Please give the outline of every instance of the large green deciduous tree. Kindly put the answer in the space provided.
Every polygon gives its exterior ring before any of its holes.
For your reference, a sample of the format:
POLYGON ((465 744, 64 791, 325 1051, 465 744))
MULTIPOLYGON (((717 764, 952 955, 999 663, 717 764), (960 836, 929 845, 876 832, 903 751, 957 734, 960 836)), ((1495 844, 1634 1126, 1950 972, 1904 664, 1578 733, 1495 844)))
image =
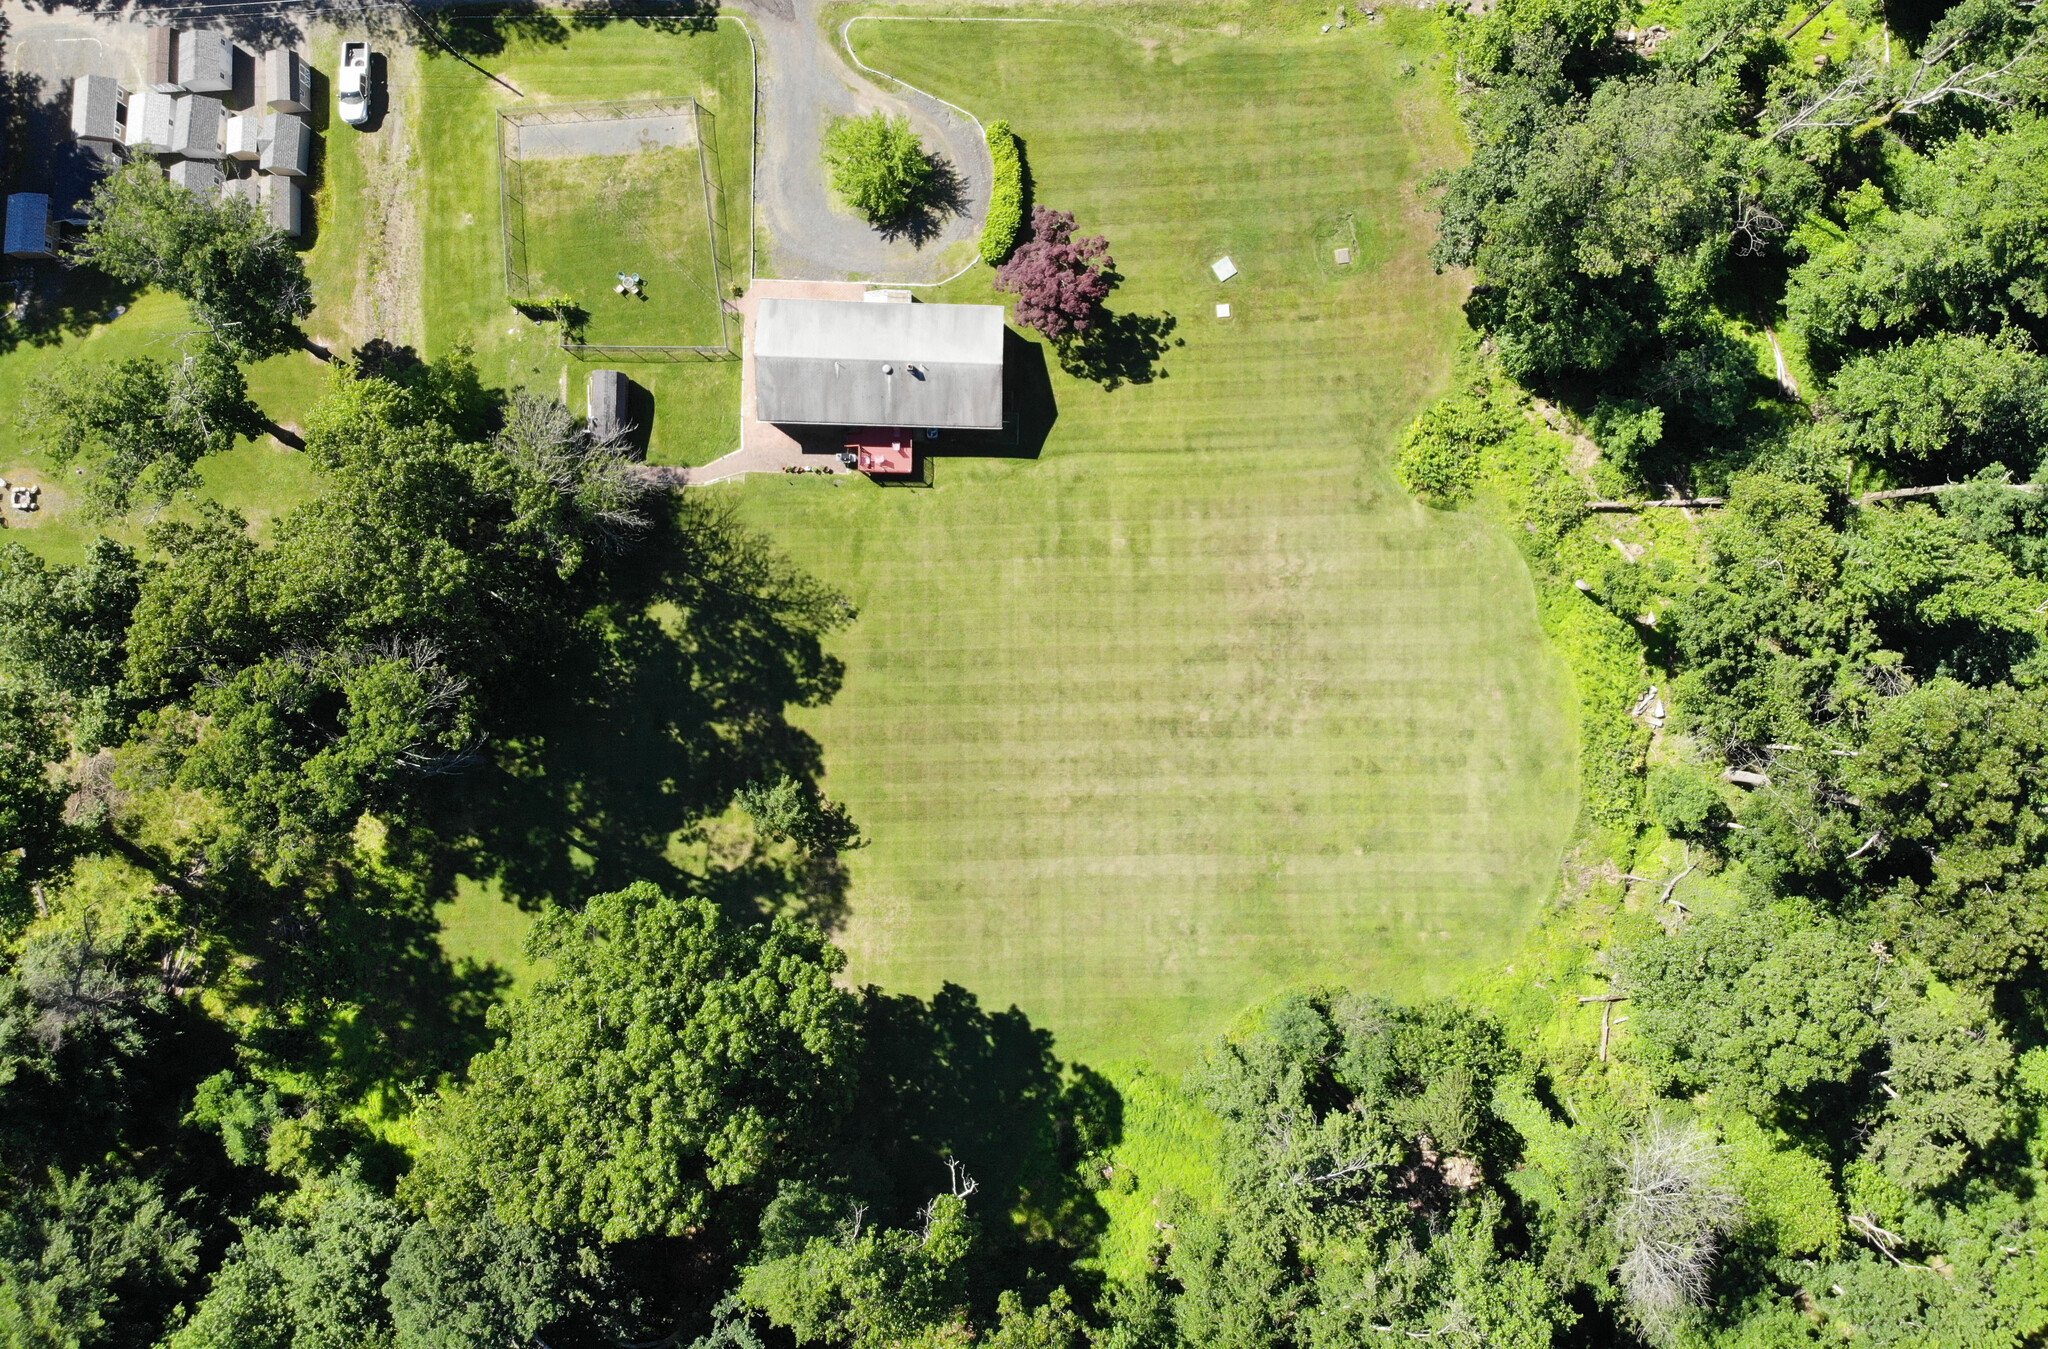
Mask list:
POLYGON ((1176 1285, 1171 1313, 1183 1343, 1208 1349, 1351 1344, 1396 1330, 1418 1338, 1477 1332, 1498 1343, 1541 1347, 1576 1317, 1513 1248, 1492 1178, 1513 1167, 1520 1141, 1493 1109, 1495 1086, 1517 1063, 1497 1024, 1455 1006, 1401 1007, 1367 997, 1309 995, 1278 999, 1255 1027, 1216 1046, 1190 1080, 1224 1124, 1221 1204, 1211 1206, 1183 1196, 1171 1202, 1165 1268, 1176 1285))
POLYGON ((1747 912, 1726 916, 1702 916, 1669 937, 1626 949, 1617 971, 1630 996, 1636 1031, 1652 1069, 1686 1088, 1712 1088, 1746 1112, 1767 1117, 1816 1087, 1849 1082, 1879 1042, 1880 970, 1875 960, 1848 934, 1803 914, 1747 912))
POLYGON ((1515 190, 1484 208, 1470 234, 1480 283, 1469 310, 1497 336, 1505 369, 1518 378, 1603 371, 1657 343, 1664 314, 1706 283, 1726 242, 1720 227, 1737 168, 1737 139, 1724 130, 1725 114, 1713 90, 1616 83, 1601 88, 1577 120, 1546 119, 1517 166, 1515 190))
POLYGON ((938 172, 905 115, 893 117, 878 111, 864 115, 838 118, 827 131, 824 152, 834 190, 869 223, 878 226, 896 225, 924 205, 938 172))
POLYGON ((138 1178, 81 1171, 71 1177, 53 1171, 42 1186, 18 1188, 0 1213, 0 1340, 10 1345, 86 1349, 146 1349, 155 1342, 162 1319, 199 1263, 199 1236, 155 1184, 138 1178))
POLYGON ((2004 468, 2022 481, 2032 475, 2048 440, 2048 360, 2015 341, 1946 333, 1931 335, 1849 360, 1835 374, 1822 399, 1818 438, 1829 452, 1888 469, 1911 480, 1950 481, 1966 478, 1988 467, 2004 468))
POLYGON ((251 1225, 227 1257, 193 1316, 168 1339, 164 1349, 382 1349, 392 1343, 391 1324, 383 1290, 392 1255, 406 1229, 406 1220, 389 1199, 350 1177, 341 1175, 293 1198, 294 1211, 274 1226, 251 1225))
POLYGON ((302 259, 287 236, 263 221, 249 201, 236 195, 216 203, 172 183, 153 159, 142 158, 104 177, 93 190, 87 232, 75 255, 121 281, 173 291, 186 299, 194 315, 219 343, 246 359, 259 359, 298 348, 304 340, 297 323, 312 311, 312 295, 302 259))
POLYGON ((503 1222, 485 1209, 413 1224, 393 1252, 384 1291, 398 1349, 468 1349, 476 1345, 526 1343, 560 1330, 622 1342, 645 1337, 633 1291, 620 1287, 597 1244, 584 1238, 503 1222))
POLYGON ((608 1241, 714 1232, 730 1241, 781 1178, 809 1166, 819 1139, 831 1137, 850 1098, 858 1046, 851 998, 832 983, 844 959, 815 928, 785 919, 758 925, 735 924, 706 900, 668 896, 645 883, 593 899, 582 912, 552 911, 536 925, 528 949, 553 967, 528 994, 492 1014, 502 1042, 473 1061, 468 1083, 449 1092, 425 1120, 426 1151, 415 1186, 430 1212, 458 1207, 465 1188, 481 1189, 502 1221, 561 1231, 592 1230, 608 1241))
POLYGON ((862 1228, 859 1214, 851 1215, 847 1230, 835 1236, 813 1236, 796 1251, 766 1259, 748 1269, 740 1292, 744 1301, 793 1334, 798 1344, 844 1346, 848 1349, 930 1349, 971 1344, 973 1336, 967 1303, 978 1224, 968 1215, 964 1196, 948 1193, 933 1198, 917 1228, 862 1228))
POLYGON ((231 354, 210 339, 175 364, 145 357, 96 366, 63 366, 38 380, 28 389, 23 420, 43 451, 58 465, 80 461, 87 470, 86 503, 93 516, 120 516, 137 504, 163 504, 200 485, 194 466, 201 457, 231 448, 239 435, 253 434, 262 424, 231 354))
POLYGON ((1895 198, 1869 182, 1842 199, 1839 225, 1821 216, 1806 220, 1796 237, 1807 257, 1791 276, 1785 302, 1792 316, 1804 325, 1817 354, 1829 363, 1881 340, 1947 329, 1987 334, 2012 326, 2030 328, 2048 318, 2048 195, 2048 121, 2036 116, 2017 119, 2011 126, 1958 137, 1926 158, 1904 157, 1895 198))
POLYGON ((0 546, 0 679, 27 690, 62 717, 77 748, 89 752, 118 739, 125 720, 124 675, 130 619, 138 597, 142 569, 132 549, 102 537, 91 544, 80 563, 53 565, 17 543, 0 546))
POLYGON ((2037 691, 2000 686, 1980 690, 1942 678, 1899 697, 1875 718, 1862 753, 1847 770, 1846 783, 1862 802, 1858 825, 1874 832, 1881 860, 1872 866, 1871 883, 1883 887, 1882 912, 1898 940, 1947 977, 1994 983, 2048 952, 2048 714, 2037 691))

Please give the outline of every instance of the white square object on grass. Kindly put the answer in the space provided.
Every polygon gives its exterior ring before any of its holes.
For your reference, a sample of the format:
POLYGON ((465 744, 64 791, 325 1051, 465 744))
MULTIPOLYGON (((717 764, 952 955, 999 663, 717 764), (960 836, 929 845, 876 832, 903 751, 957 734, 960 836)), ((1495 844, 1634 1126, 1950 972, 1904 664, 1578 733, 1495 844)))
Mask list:
POLYGON ((1233 261, 1228 255, 1211 264, 1211 270, 1219 282, 1227 281, 1236 275, 1238 270, 1233 261))
POLYGON ((1220 319, 1226 319, 1231 317, 1231 306, 1227 303, 1220 303, 1216 305, 1216 317, 1220 319))
POLYGON ((1339 265, 1348 265, 1352 259, 1351 249, 1347 247, 1340 247, 1335 249, 1335 262, 1339 265))

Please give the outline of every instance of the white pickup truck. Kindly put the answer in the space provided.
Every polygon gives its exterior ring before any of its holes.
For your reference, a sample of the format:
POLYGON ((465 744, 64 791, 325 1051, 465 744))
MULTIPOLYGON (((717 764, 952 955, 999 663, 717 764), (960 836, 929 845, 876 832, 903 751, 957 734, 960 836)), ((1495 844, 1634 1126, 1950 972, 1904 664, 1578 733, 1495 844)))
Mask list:
POLYGON ((338 75, 337 95, 340 115, 349 125, 360 126, 366 123, 370 114, 371 84, 371 49, 368 41, 344 41, 338 75))

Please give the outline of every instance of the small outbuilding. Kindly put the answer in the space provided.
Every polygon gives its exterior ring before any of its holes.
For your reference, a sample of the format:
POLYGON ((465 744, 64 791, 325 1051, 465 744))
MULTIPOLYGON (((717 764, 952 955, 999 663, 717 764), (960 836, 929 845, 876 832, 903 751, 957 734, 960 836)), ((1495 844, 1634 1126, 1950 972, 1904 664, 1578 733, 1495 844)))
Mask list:
POLYGON ((758 419, 775 424, 880 428, 931 428, 998 430, 1003 426, 1004 364, 1004 309, 991 305, 867 303, 856 300, 768 298, 760 304, 752 347, 758 419))
POLYGON ((294 177, 303 177, 309 172, 311 136, 309 125, 297 114, 274 112, 265 113, 261 138, 260 167, 264 172, 294 177))
POLYGON ((119 145, 125 141, 128 99, 126 92, 112 76, 86 74, 74 81, 71 129, 80 140, 119 145))
POLYGON ((260 114, 236 113, 225 117, 221 135, 222 152, 227 158, 243 161, 255 161, 260 158, 262 121, 260 114))
POLYGON ((290 178, 266 174, 262 179, 259 191, 261 212, 273 227, 293 237, 301 236, 303 227, 303 192, 298 182, 290 178))
POLYGON ((144 66, 144 89, 160 93, 182 92, 183 86, 178 82, 177 30, 166 27, 150 27, 147 32, 144 66))
POLYGON ((226 115, 222 100, 203 94, 174 95, 170 151, 191 160, 217 160, 223 156, 222 133, 226 115))
POLYGON ((218 162, 210 159, 180 159, 166 171, 170 181, 196 194, 211 200, 220 194, 223 178, 218 162))
POLYGON ((279 47, 264 54, 264 83, 267 108, 278 112, 309 114, 312 110, 311 69, 296 51, 279 47))
POLYGON ((145 89, 132 96, 129 102, 126 130, 126 146, 132 151, 140 153, 169 153, 172 144, 174 109, 174 95, 153 89, 145 89))
POLYGON ((176 44, 178 84, 187 92, 220 94, 233 90, 233 44, 225 33, 189 30, 179 33, 176 44))
POLYGON ((48 193, 13 193, 6 199, 4 242, 5 257, 22 259, 47 259, 56 257, 55 240, 48 193))
POLYGON ((587 418, 591 435, 599 441, 610 441, 625 433, 629 426, 628 408, 631 385, 627 376, 619 370, 602 369, 591 372, 587 381, 587 418))

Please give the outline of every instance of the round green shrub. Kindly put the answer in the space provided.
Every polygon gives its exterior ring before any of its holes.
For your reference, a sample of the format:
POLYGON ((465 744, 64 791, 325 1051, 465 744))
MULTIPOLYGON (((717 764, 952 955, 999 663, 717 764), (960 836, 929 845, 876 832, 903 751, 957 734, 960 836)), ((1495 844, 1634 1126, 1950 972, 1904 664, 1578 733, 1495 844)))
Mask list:
POLYGON ((1659 764, 1652 772, 1648 786, 1652 817, 1672 837, 1703 843, 1720 842, 1724 826, 1732 817, 1719 786, 1699 770, 1659 764))

